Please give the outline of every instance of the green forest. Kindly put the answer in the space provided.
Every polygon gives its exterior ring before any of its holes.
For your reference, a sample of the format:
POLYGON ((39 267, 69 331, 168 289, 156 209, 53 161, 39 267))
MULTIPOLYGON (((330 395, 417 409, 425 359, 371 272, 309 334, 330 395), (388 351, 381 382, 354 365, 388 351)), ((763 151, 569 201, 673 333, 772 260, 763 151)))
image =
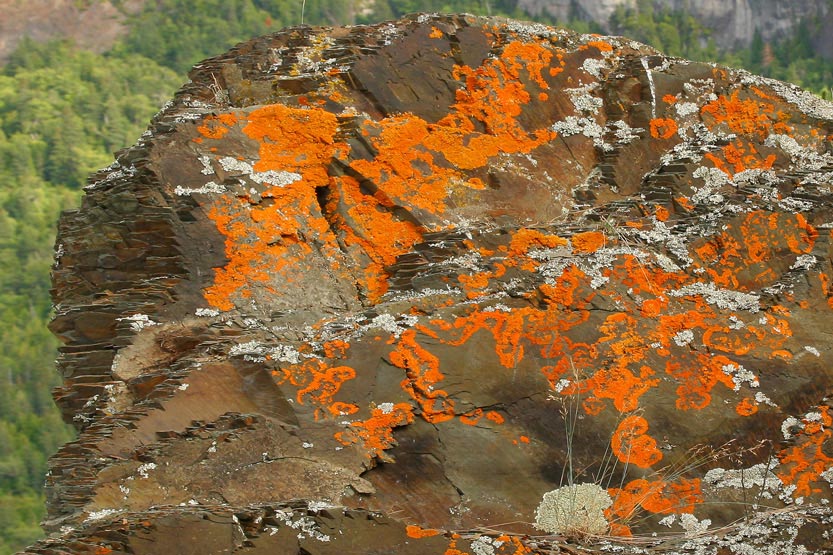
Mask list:
MULTIPOLYGON (((522 17, 511 0, 379 0, 358 14, 353 0, 154 0, 141 11, 127 16, 128 33, 103 55, 81 50, 66 42, 37 43, 25 39, 0 70, 0 318, 3 326, 0 338, 0 554, 12 553, 43 536, 38 524, 44 513, 42 488, 47 458, 74 435, 70 427, 62 422, 49 392, 60 381, 54 367, 57 342, 45 328, 51 313, 49 273, 53 258, 55 223, 61 210, 77 206, 87 174, 110 163, 113 152, 136 141, 152 116, 185 80, 188 69, 199 60, 221 53, 241 40, 300 23, 332 25, 370 23, 418 11, 443 12, 449 11, 522 17)), ((833 80, 830 62, 815 56, 806 31, 774 44, 765 44, 758 35, 747 50, 721 53, 708 38, 708 31, 686 12, 654 12, 650 2, 640 1, 638 9, 616 11, 610 23, 615 32, 645 42, 673 55, 743 67, 760 74, 794 82, 828 98, 833 80)), ((599 30, 584 21, 547 22, 587 31, 599 30)))

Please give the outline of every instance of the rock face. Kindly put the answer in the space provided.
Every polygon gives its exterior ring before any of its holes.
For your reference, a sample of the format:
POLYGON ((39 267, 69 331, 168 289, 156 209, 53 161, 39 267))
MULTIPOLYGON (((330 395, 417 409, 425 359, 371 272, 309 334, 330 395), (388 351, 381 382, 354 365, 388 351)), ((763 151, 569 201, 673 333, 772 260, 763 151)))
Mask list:
POLYGON ((142 2, 138 0, 130 0, 117 3, 119 7, 107 0, 92 2, 79 2, 71 0, 28 0, 24 2, 17 0, 0 0, 0 63, 4 63, 25 36, 40 42, 57 39, 67 39, 84 49, 100 52, 107 50, 127 31, 123 22, 125 14, 137 11, 141 6, 142 2))
MULTIPOLYGON (((818 32, 814 32, 812 39, 817 51, 827 57, 833 57, 830 41, 823 29, 829 28, 829 20, 832 16, 829 3, 824 0, 802 0, 786 2, 778 0, 653 0, 654 9, 682 10, 696 18, 705 28, 711 30, 711 37, 720 48, 731 49, 748 46, 752 41, 756 30, 760 32, 763 40, 770 41, 790 36, 796 32, 802 20, 814 20, 819 22, 818 32)), ((558 20, 565 21, 572 16, 595 22, 609 31, 610 18, 617 8, 637 9, 638 0, 519 0, 518 6, 528 13, 536 16, 545 13, 558 20)))
POLYGON ((91 179, 82 208, 61 218, 54 277, 56 310, 53 331, 65 342, 58 365, 65 381, 54 397, 81 436, 54 456, 48 478, 48 529, 56 534, 27 553, 324 553, 511 554, 556 552, 567 540, 625 550, 723 553, 829 552, 833 471, 832 231, 833 106, 791 86, 720 67, 670 59, 638 43, 503 20, 424 15, 372 27, 291 29, 249 42, 195 67, 190 80, 136 145, 91 179), (583 492, 571 508, 567 492, 583 492))

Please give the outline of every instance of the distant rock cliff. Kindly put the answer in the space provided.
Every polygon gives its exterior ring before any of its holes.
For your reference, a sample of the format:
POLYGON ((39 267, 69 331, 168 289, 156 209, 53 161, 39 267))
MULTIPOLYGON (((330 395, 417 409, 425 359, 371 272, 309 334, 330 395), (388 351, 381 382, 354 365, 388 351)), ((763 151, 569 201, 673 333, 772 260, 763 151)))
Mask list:
MULTIPOLYGON (((779 0, 654 0, 653 5, 658 9, 664 8, 685 11, 693 16, 712 32, 711 36, 720 47, 733 48, 749 46, 757 29, 765 41, 786 37, 795 33, 802 19, 814 18, 821 22, 827 22, 831 13, 829 1, 823 0, 803 0, 786 2, 779 0)), ((617 7, 636 8, 637 0, 519 0, 519 7, 533 15, 545 13, 562 21, 574 17, 596 22, 608 31, 610 18, 617 7)), ((829 56, 833 54, 833 49, 828 49, 823 31, 814 37, 821 51, 829 56)), ((830 27, 822 23, 821 29, 830 27)))
POLYGON ((72 0, 0 0, 0 60, 0 64, 4 63, 20 42, 25 37, 41 42, 56 39, 65 39, 70 40, 82 48, 97 52, 107 51, 127 31, 124 22, 125 14, 139 9, 144 0, 130 0, 117 3, 119 8, 109 1, 83 2, 72 0))
POLYGON ((55 535, 27 553, 215 553, 499 555, 559 552, 573 541, 598 552, 829 553, 833 470, 833 151, 833 106, 795 87, 733 70, 668 58, 631 41, 497 19, 425 15, 370 27, 290 29, 251 41, 193 68, 190 81, 155 119, 147 135, 91 180, 82 208, 61 218, 54 275, 55 332, 63 342, 57 403, 81 433, 50 461, 47 527, 55 535))

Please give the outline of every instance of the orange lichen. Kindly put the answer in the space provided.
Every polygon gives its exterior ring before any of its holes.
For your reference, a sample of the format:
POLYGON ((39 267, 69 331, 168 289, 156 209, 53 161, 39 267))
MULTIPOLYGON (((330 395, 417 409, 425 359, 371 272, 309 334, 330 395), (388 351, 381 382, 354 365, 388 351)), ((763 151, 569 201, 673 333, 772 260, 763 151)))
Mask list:
POLYGON ((610 44, 606 42, 602 41, 587 41, 587 46, 598 48, 597 49, 602 52, 609 52, 613 51, 614 47, 610 44))
POLYGON ((631 481, 622 488, 609 488, 608 491, 614 503, 605 513, 609 521, 626 523, 634 517, 639 508, 654 514, 693 513, 695 506, 703 502, 703 497, 700 480, 681 478, 679 482, 668 482, 661 480, 650 481, 640 478, 631 481))
POLYGON ((675 121, 669 118, 655 118, 650 121, 650 133, 653 138, 662 139, 669 139, 677 133, 678 127, 675 121))
POLYGON ((277 274, 298 272, 303 265, 297 264, 311 252, 310 245, 299 240, 301 234, 317 240, 337 258, 338 248, 335 238, 323 217, 317 216, 316 187, 328 185, 327 164, 342 146, 333 140, 338 125, 335 116, 322 110, 302 110, 278 104, 260 108, 249 114, 243 132, 260 143, 259 160, 253 165, 257 172, 280 171, 298 174, 300 179, 282 186, 270 186, 261 194, 275 202, 247 209, 246 199, 221 197, 215 201, 208 214, 226 238, 226 255, 230 262, 215 271, 214 283, 204 291, 205 299, 214 307, 226 310, 233 308, 235 293, 244 299, 251 295, 251 284, 267 281, 277 274))
POLYGON ((604 233, 596 231, 589 231, 575 234, 570 239, 574 254, 587 254, 592 253, 603 247, 606 241, 604 233))
POLYGON ((737 173, 748 170, 757 169, 772 169, 777 157, 773 154, 763 157, 759 154, 753 143, 740 139, 738 139, 733 142, 721 148, 722 158, 711 152, 706 153, 705 157, 714 164, 714 166, 724 172, 731 178, 737 173))
MULTIPOLYGON (((447 117, 434 124, 408 113, 375 121, 365 120, 359 124, 375 150, 374 158, 348 160, 349 146, 336 142, 337 116, 313 105, 300 109, 278 104, 256 109, 247 116, 243 133, 259 142, 259 158, 254 165, 254 170, 298 173, 302 179, 281 187, 271 187, 261 195, 275 202, 251 208, 246 199, 222 198, 208 212, 226 238, 227 266, 217 269, 214 282, 204 293, 211 306, 227 310, 233 308, 236 294, 241 300, 251 297, 253 285, 281 275, 290 283, 294 279, 284 273, 292 269, 302 275, 300 262, 311 254, 310 239, 322 244, 335 270, 343 257, 329 224, 333 224, 353 256, 369 256, 371 264, 364 264, 360 282, 370 300, 377 300, 387 289, 385 269, 421 239, 423 229, 393 216, 395 206, 440 216, 446 211, 446 199, 458 191, 477 191, 486 187, 479 178, 466 176, 463 172, 482 167, 497 154, 528 152, 557 136, 547 127, 527 132, 518 122, 523 106, 531 102, 532 87, 542 93, 551 87, 543 74, 556 56, 563 67, 562 53, 537 43, 514 41, 505 44, 499 58, 489 58, 478 68, 455 66, 454 75, 467 85, 458 90, 456 101, 447 117), (335 157, 346 161, 355 172, 375 185, 373 194, 362 193, 358 180, 349 176, 329 177, 327 168, 335 157), (330 187, 331 205, 342 210, 332 210, 326 218, 320 217, 315 195, 316 189, 330 187), (444 158, 452 167, 438 163, 444 158)), ((206 120, 203 131, 218 139, 237 121, 238 115, 224 114, 206 120)))
POLYGON ((571 393, 586 390, 591 392, 593 396, 586 398, 585 402, 592 402, 596 399, 610 399, 617 410, 624 413, 636 410, 639 406, 639 397, 659 385, 660 379, 649 379, 656 373, 647 366, 642 366, 638 376, 633 374, 627 367, 621 366, 615 368, 598 370, 594 375, 586 380, 577 383, 564 393, 571 393))
POLYGON ((406 534, 411 538, 417 539, 436 536, 442 533, 440 530, 425 528, 415 525, 406 525, 406 534))
POLYGON ((778 125, 777 132, 790 133, 790 129, 775 112, 774 104, 749 97, 741 98, 741 90, 734 90, 730 96, 721 95, 715 100, 701 108, 701 115, 710 116, 711 122, 707 120, 707 125, 724 124, 733 132, 740 135, 755 135, 759 139, 765 139, 773 129, 774 125, 778 125))
POLYGON ((280 376, 279 383, 288 383, 299 388, 296 397, 297 402, 302 405, 307 403, 317 406, 315 414, 316 420, 327 414, 337 415, 350 406, 344 403, 335 404, 334 397, 339 391, 343 383, 355 378, 356 373, 353 368, 346 366, 340 366, 332 367, 317 359, 311 359, 303 363, 282 368, 276 372, 280 376))
POLYGON ((807 254, 813 249, 818 233, 801 214, 777 213, 757 209, 737 219, 729 221, 721 232, 712 237, 695 240, 691 247, 697 263, 705 269, 708 276, 717 286, 735 289, 745 288, 756 289, 770 285, 779 277, 771 272, 771 260, 787 249, 794 254, 807 254))
POLYGON ((483 410, 479 408, 461 415, 459 418, 462 423, 468 425, 473 426, 477 424, 483 415, 483 410))
POLYGON ((666 103, 671 105, 675 104, 678 100, 677 96, 669 94, 667 94, 663 96, 662 100, 666 103))
POLYGON ((479 67, 455 66, 454 77, 465 81, 465 88, 458 89, 451 113, 431 127, 431 134, 424 144, 429 148, 440 153, 457 168, 472 169, 483 166, 489 158, 500 153, 528 152, 555 137, 556 133, 545 127, 530 133, 522 129, 517 120, 522 111, 522 106, 530 102, 531 97, 522 80, 522 73, 526 72, 528 78, 542 90, 550 88, 542 73, 543 69, 549 67, 553 54, 550 50, 536 43, 524 43, 515 41, 507 44, 499 58, 489 59, 479 67), (484 125, 485 133, 475 132, 477 124, 484 125))
POLYGON ((396 444, 393 434, 393 429, 413 422, 412 406, 407 403, 397 403, 391 409, 375 408, 371 411, 371 417, 366 420, 351 423, 347 429, 334 435, 335 439, 345 446, 361 443, 370 458, 377 457, 386 462, 392 462, 391 458, 383 452, 396 444))
POLYGON ((432 30, 430 34, 429 35, 430 38, 441 38, 443 37, 443 33, 441 30, 434 26, 432 26, 432 30))
POLYGON ((523 270, 534 271, 538 266, 538 262, 527 255, 533 249, 552 249, 567 246, 569 243, 567 239, 555 235, 549 234, 533 229, 522 228, 512 233, 512 238, 508 247, 506 265, 511 267, 518 266, 523 270))
POLYGON ((711 391, 719 382, 731 390, 735 387, 731 375, 724 372, 723 368, 734 363, 723 355, 712 356, 697 354, 696 359, 699 365, 670 359, 666 363, 666 372, 677 380, 680 384, 676 390, 678 397, 676 401, 676 407, 681 410, 703 409, 711 403, 711 391))
POLYGON ((333 402, 328 408, 328 409, 332 416, 344 416, 354 414, 359 411, 359 407, 355 404, 340 402, 333 402))
POLYGON ((510 536, 505 534, 494 538, 501 544, 496 553, 498 555, 525 555, 533 553, 533 549, 525 545, 520 537, 516 536, 510 536))
POLYGON ((237 123, 238 116, 232 113, 228 113, 215 116, 210 115, 205 117, 201 125, 197 126, 197 130, 203 137, 211 139, 222 139, 228 132, 233 125, 237 123))
POLYGON ((758 402, 752 398, 746 397, 737 404, 735 409, 737 413, 742 416, 750 416, 758 412, 758 402))
MULTIPOLYGON (((434 214, 445 213, 445 199, 451 191, 450 184, 456 184, 473 189, 482 189, 482 184, 464 179, 459 170, 437 165, 431 149, 442 151, 447 145, 438 143, 436 137, 432 138, 431 130, 428 123, 420 118, 408 114, 386 118, 380 122, 366 121, 365 126, 370 132, 372 145, 377 152, 373 160, 359 159, 351 161, 350 166, 362 176, 376 184, 381 194, 388 199, 394 199, 412 208, 434 214)), ((472 168, 486 163, 486 158, 479 158, 482 152, 474 153, 479 159, 472 162, 472 168)), ((453 163, 458 168, 465 168, 465 164, 453 163)), ((463 141, 462 136, 454 140, 463 141)))
POLYGON ((444 376, 439 369, 439 359, 416 342, 416 330, 407 330, 402 335, 397 344, 397 348, 389 355, 392 364, 406 371, 406 379, 402 381, 401 386, 420 406, 422 410, 422 417, 427 421, 433 423, 443 422, 454 418, 454 403, 448 396, 447 392, 436 388, 437 384, 443 380, 444 376))
POLYGON ((350 176, 342 176, 335 179, 327 209, 330 215, 330 223, 335 228, 341 230, 344 245, 354 253, 354 257, 360 258, 362 252, 368 259, 364 265, 364 270, 359 277, 359 282, 366 290, 371 300, 378 300, 387 290, 387 275, 386 268, 394 263, 399 255, 409 251, 413 245, 422 239, 422 230, 412 222, 397 218, 390 208, 390 202, 381 195, 370 195, 364 194, 358 181, 350 176))
POLYGON ((803 417, 801 422, 804 429, 796 433, 796 444, 782 450, 778 455, 781 464, 776 473, 784 484, 796 486, 794 496, 809 496, 816 493, 820 493, 824 490, 816 484, 820 481, 821 474, 833 467, 833 456, 829 455, 831 444, 833 440, 833 410, 827 406, 821 406, 818 410, 803 417))
POLYGON ((338 359, 345 358, 347 350, 349 350, 350 345, 349 343, 339 339, 335 339, 330 341, 325 342, 322 346, 326 357, 332 359, 338 359))
POLYGON ((648 468, 659 462, 663 456, 657 447, 657 441, 647 434, 648 423, 642 416, 632 415, 624 418, 613 434, 611 440, 612 451, 621 462, 635 465, 641 468, 648 468))
POLYGON ((504 423, 505 421, 504 417, 500 414, 494 411, 489 411, 484 415, 487 419, 499 425, 504 423))

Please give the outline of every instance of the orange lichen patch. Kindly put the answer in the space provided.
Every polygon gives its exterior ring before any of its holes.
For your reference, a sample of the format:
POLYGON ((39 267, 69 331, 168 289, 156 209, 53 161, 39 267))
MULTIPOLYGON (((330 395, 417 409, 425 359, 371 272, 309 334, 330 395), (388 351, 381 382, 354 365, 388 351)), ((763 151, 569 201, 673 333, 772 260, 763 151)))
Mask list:
POLYGON ((329 414, 334 415, 340 414, 348 405, 334 402, 334 397, 340 389, 343 383, 355 378, 356 373, 353 368, 346 366, 340 366, 332 367, 317 359, 311 359, 303 363, 283 368, 278 371, 281 378, 279 383, 288 383, 299 388, 296 398, 298 403, 303 405, 308 403, 319 407, 314 414, 317 420, 323 415, 329 414))
POLYGON ((600 52, 609 52, 613 51, 614 47, 610 44, 606 42, 602 41, 590 41, 586 43, 588 46, 597 48, 600 52))
POLYGON ((677 133, 678 127, 675 121, 669 118, 655 118, 650 121, 650 133, 653 138, 662 139, 669 139, 677 133))
POLYGON ((397 348, 389 355, 392 364, 405 370, 407 377, 402 381, 401 386, 420 406, 422 410, 422 417, 427 421, 433 423, 443 422, 454 418, 454 403, 444 390, 436 389, 436 385, 444 379, 444 375, 439 371, 439 359, 416 342, 416 330, 407 330, 402 335, 397 344, 397 348))
POLYGON ((640 306, 640 312, 642 316, 652 318, 659 316, 668 304, 668 300, 665 298, 655 298, 651 299, 645 299, 640 306))
MULTIPOLYGON (((464 180, 461 171, 437 165, 431 147, 441 151, 445 146, 430 139, 431 133, 427 122, 413 115, 407 114, 386 118, 380 122, 366 121, 364 126, 370 131, 371 142, 377 153, 373 160, 358 159, 351 162, 350 166, 365 178, 371 180, 385 197, 406 203, 415 209, 422 210, 432 214, 443 214, 446 209, 444 201, 455 185, 475 189, 482 189, 482 183, 464 180)), ((475 168, 486 163, 486 157, 473 162, 475 168)), ((454 163, 456 167, 463 168, 467 166, 454 163)), ((481 153, 475 153, 479 158, 481 153)))
POLYGON ((678 100, 677 96, 669 94, 667 94, 663 96, 662 100, 666 103, 670 105, 672 105, 679 101, 678 100))
POLYGON ((739 402, 736 406, 735 410, 739 415, 747 417, 753 415, 758 412, 758 402, 753 398, 746 397, 739 402))
MULTIPOLYGON (((463 274, 457 277, 457 281, 462 285, 467 297, 470 299, 486 294, 483 290, 489 287, 489 279, 499 277, 501 276, 491 272, 478 272, 478 273, 470 275, 463 274)), ((504 268, 502 264, 500 268, 504 268)))
POLYGON ((692 250, 696 261, 705 268, 708 276, 717 286, 734 289, 756 289, 769 285, 779 277, 770 271, 770 261, 787 250, 797 255, 812 252, 818 233, 801 214, 777 213, 759 210, 749 213, 726 224, 725 228, 713 237, 695 240, 692 250))
POLYGON ((534 229, 521 228, 512 234, 512 238, 508 247, 506 265, 512 267, 518 266, 522 269, 528 271, 534 271, 540 263, 528 256, 529 252, 534 249, 553 249, 559 247, 565 247, 570 244, 567 239, 555 235, 547 234, 534 229))
POLYGON ((687 211, 691 211, 695 209, 695 205, 689 198, 684 196, 676 197, 675 196, 674 200, 680 207, 687 211))
POLYGON ((212 306, 225 310, 232 309, 235 293, 244 299, 251 295, 251 284, 266 281, 282 273, 288 281, 292 280, 291 273, 300 272, 301 262, 313 249, 300 239, 301 234, 321 244, 334 263, 340 258, 338 245, 325 219, 321 216, 316 199, 316 187, 328 185, 327 164, 343 146, 333 140, 338 125, 335 116, 322 110, 301 110, 278 104, 257 109, 248 115, 248 123, 242 131, 260 143, 259 160, 253 165, 257 172, 275 171, 297 173, 301 178, 283 186, 270 186, 262 193, 262 197, 275 199, 273 203, 250 207, 245 199, 222 197, 215 201, 208 214, 226 238, 226 256, 229 260, 225 267, 216 269, 214 283, 204 291, 205 298, 212 306))
POLYGON ((655 211, 655 215, 658 220, 664 222, 668 220, 670 216, 670 212, 666 207, 662 206, 657 206, 655 211))
POLYGON ((455 346, 463 345, 476 333, 481 330, 489 331, 493 335, 496 344, 495 349, 500 363, 507 368, 513 368, 523 357, 523 348, 520 344, 525 318, 534 310, 526 308, 509 312, 497 311, 482 311, 476 308, 467 316, 458 317, 451 323, 439 320, 431 322, 442 333, 442 337, 430 328, 423 328, 423 332, 447 344, 455 346))
POLYGON ((589 231, 575 234, 570 239, 574 254, 587 254, 592 253, 604 247, 606 239, 604 233, 596 231, 589 231))
POLYGON ((671 376, 680 383, 676 391, 677 395, 676 406, 679 410, 703 409, 711 403, 711 391, 717 384, 721 384, 730 389, 734 389, 735 384, 730 374, 724 372, 724 368, 733 364, 731 360, 721 355, 714 356, 698 353, 694 364, 689 361, 667 360, 666 365, 666 373, 671 376))
POLYGON ((618 366, 623 367, 632 363, 642 362, 650 348, 646 342, 646 338, 638 331, 639 322, 632 316, 623 312, 610 314, 599 327, 600 337, 597 344, 605 344, 606 348, 616 357, 618 366))
POLYGON ((582 312, 589 304, 596 295, 595 291, 587 289, 587 275, 575 265, 571 265, 564 270, 554 285, 545 284, 540 287, 540 291, 550 306, 577 311, 574 317, 585 319, 587 315, 582 312))
POLYGON ((340 359, 345 358, 347 350, 351 347, 349 343, 339 339, 336 339, 326 342, 322 345, 326 357, 332 359, 340 359))
POLYGON ((327 408, 332 416, 344 416, 354 414, 359 411, 359 407, 353 404, 340 402, 334 402, 327 408))
POLYGON ((700 114, 711 118, 705 118, 708 126, 712 127, 716 124, 725 124, 731 131, 740 135, 755 135, 763 141, 773 130, 780 133, 790 134, 791 129, 782 119, 772 103, 751 98, 740 99, 740 90, 735 90, 730 96, 720 95, 718 99, 702 107, 700 114))
POLYGON ((499 425, 504 423, 505 419, 502 415, 497 412, 493 411, 489 411, 484 415, 487 419, 499 425))
POLYGON ((833 438, 833 410, 827 406, 821 406, 818 411, 805 415, 802 419, 803 429, 796 434, 796 444, 782 450, 778 455, 781 464, 776 473, 779 478, 784 484, 796 486, 794 496, 807 496, 824 491, 818 484, 821 480, 821 474, 833 467, 833 457, 829 455, 833 438))
POLYGON ((393 429, 413 422, 412 406, 407 403, 397 403, 391 408, 374 408, 371 413, 371 417, 364 421, 351 423, 348 429, 335 434, 335 439, 345 446, 360 443, 367 451, 370 458, 377 457, 386 462, 392 462, 392 459, 383 452, 396 444, 393 434, 393 429))
POLYGON ((758 152, 754 145, 750 142, 740 139, 738 139, 733 142, 721 148, 722 159, 713 153, 706 153, 705 157, 717 168, 724 172, 731 178, 735 174, 746 170, 757 169, 771 169, 776 161, 776 156, 771 154, 764 158, 758 152))
POLYGON ((457 549, 457 543, 460 536, 456 534, 453 534, 448 547, 444 553, 444 555, 470 555, 466 552, 464 552, 457 549))
POLYGON ((459 418, 462 423, 468 425, 473 426, 477 424, 483 416, 483 410, 479 408, 461 415, 459 418))
POLYGON ((214 116, 206 116, 203 120, 202 124, 197 127, 197 130, 203 137, 211 139, 220 139, 224 137, 232 126, 236 124, 238 120, 238 116, 232 113, 227 113, 214 116))
POLYGON ((627 525, 615 522, 611 523, 610 524, 608 532, 609 535, 615 537, 626 538, 633 537, 633 533, 630 527, 627 525))
POLYGON ((632 464, 642 468, 648 468, 658 463, 664 457, 657 447, 657 441, 648 435, 648 423, 642 416, 632 415, 623 419, 613 434, 611 440, 612 451, 622 463, 632 464))
POLYGON ((568 389, 563 390, 565 394, 570 394, 584 390, 591 392, 592 396, 587 398, 585 402, 591 402, 596 399, 610 399, 617 410, 622 413, 634 411, 639 407, 639 398, 644 394, 660 384, 660 380, 649 378, 656 373, 647 366, 642 366, 638 376, 633 374, 625 365, 612 368, 599 370, 588 379, 575 383, 568 389))
POLYGON ((515 536, 511 536, 504 534, 494 539, 502 543, 496 552, 497 555, 525 555, 533 553, 533 549, 525 545, 520 537, 515 536))
POLYGON ((429 35, 430 38, 441 38, 443 37, 443 33, 441 30, 434 26, 432 26, 432 30, 430 34, 429 35))
POLYGON ((324 110, 318 109, 298 109, 279 104, 275 104, 259 108, 248 115, 248 123, 243 130, 246 135, 259 142, 259 161, 253 166, 256 171, 280 170, 300 173, 307 184, 313 186, 327 185, 329 181, 326 169, 332 158, 341 150, 347 148, 345 144, 337 143, 334 139, 338 124, 336 116, 324 110))
POLYGON ((681 478, 679 482, 668 482, 661 480, 650 481, 640 478, 630 482, 622 488, 609 488, 608 492, 613 500, 613 505, 605 513, 609 521, 626 523, 635 516, 636 512, 641 509, 654 514, 693 513, 696 506, 704 501, 700 480, 681 478))
POLYGON ((370 299, 375 301, 387 291, 387 273, 385 269, 394 263, 399 255, 409 251, 411 247, 422 239, 422 230, 411 222, 398 219, 388 207, 388 202, 378 195, 368 195, 363 193, 357 180, 347 175, 335 179, 331 192, 330 203, 327 207, 331 225, 343 234, 343 242, 349 249, 358 249, 369 258, 369 262, 364 264, 364 272, 359 278, 360 283, 366 290, 370 299), (338 209, 339 203, 350 219, 349 223, 338 209))
POLYGON ((542 74, 543 69, 549 67, 554 53, 540 44, 512 41, 505 46, 499 58, 486 60, 480 67, 454 66, 454 77, 465 81, 465 87, 458 90, 451 113, 432 127, 432 134, 426 145, 433 150, 442 153, 449 162, 462 169, 472 169, 483 166, 489 157, 502 153, 528 152, 555 137, 556 133, 546 127, 529 133, 521 128, 516 120, 522 111, 522 106, 529 103, 531 96, 524 84, 523 74, 541 90, 547 90, 549 86, 542 74), (486 133, 476 133, 476 124, 482 124, 486 133))
POLYGON ((408 537, 418 539, 420 538, 431 537, 439 535, 442 533, 440 530, 425 528, 415 525, 406 525, 406 533, 408 537))

